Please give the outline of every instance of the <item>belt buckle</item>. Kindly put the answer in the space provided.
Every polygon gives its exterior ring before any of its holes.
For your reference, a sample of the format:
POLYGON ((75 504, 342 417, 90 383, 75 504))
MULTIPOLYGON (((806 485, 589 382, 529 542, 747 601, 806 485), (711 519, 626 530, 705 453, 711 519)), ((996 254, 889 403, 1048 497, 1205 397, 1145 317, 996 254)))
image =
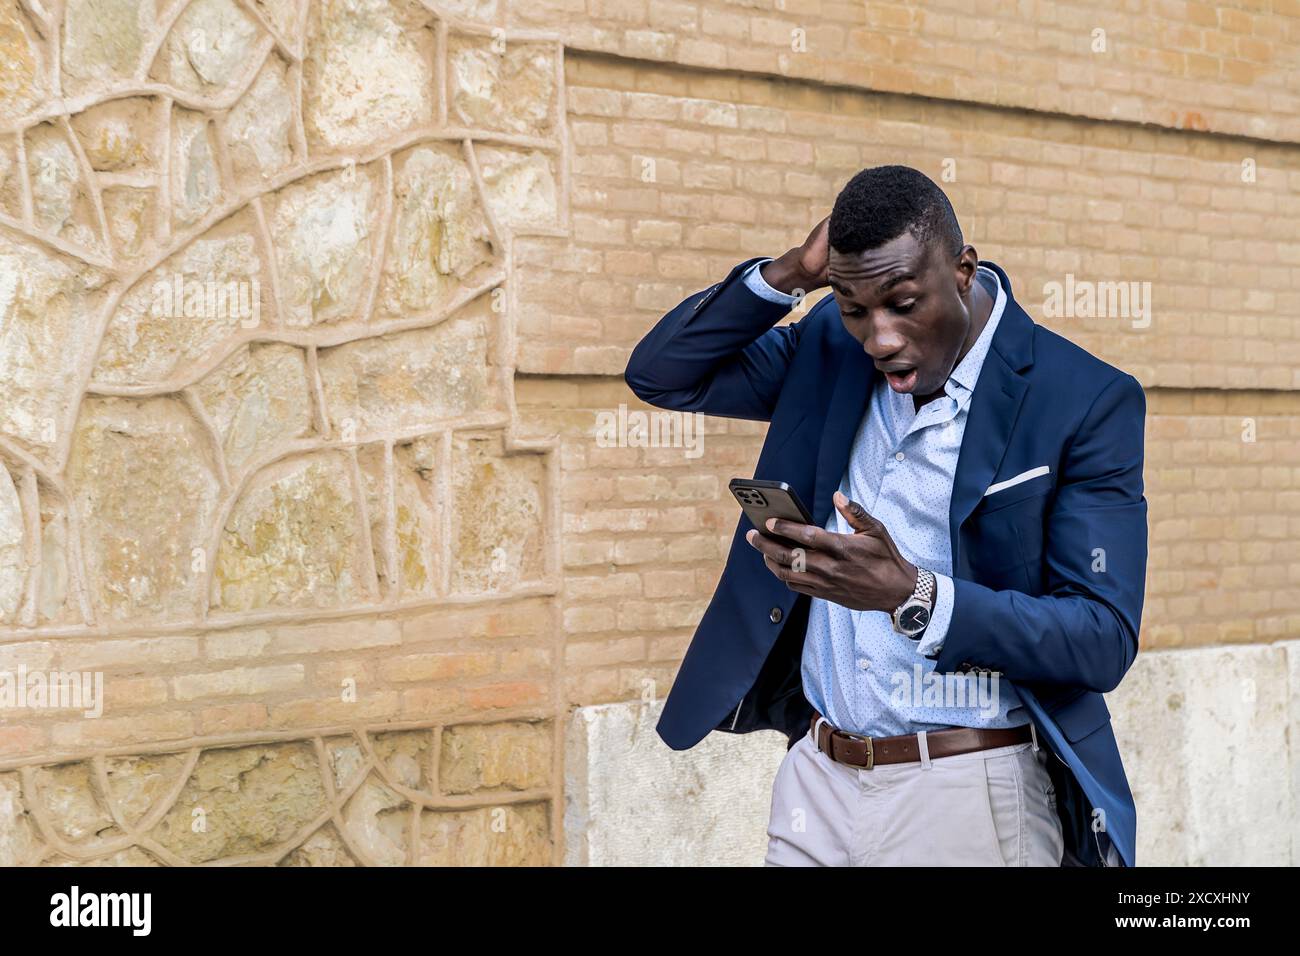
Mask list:
POLYGON ((847 737, 865 741, 867 760, 863 769, 870 770, 874 767, 874 754, 872 737, 865 735, 861 735, 842 730, 835 731, 847 737))

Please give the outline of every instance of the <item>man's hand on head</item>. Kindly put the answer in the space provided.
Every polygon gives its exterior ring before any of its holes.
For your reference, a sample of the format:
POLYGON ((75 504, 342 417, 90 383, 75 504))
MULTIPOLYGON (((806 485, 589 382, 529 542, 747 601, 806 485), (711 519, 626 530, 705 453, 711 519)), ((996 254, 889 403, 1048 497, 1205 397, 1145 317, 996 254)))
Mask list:
POLYGON ((760 272, 764 280, 772 287, 787 294, 808 294, 829 284, 828 272, 829 258, 829 214, 817 224, 802 243, 762 266, 760 272))
POLYGON ((746 540, 762 554, 768 570, 793 590, 856 610, 878 610, 891 613, 911 596, 916 584, 918 568, 902 557, 884 525, 858 504, 837 491, 834 498, 836 508, 854 530, 852 534, 841 534, 811 525, 782 519, 768 519, 767 531, 789 540, 793 546, 751 530, 746 540))

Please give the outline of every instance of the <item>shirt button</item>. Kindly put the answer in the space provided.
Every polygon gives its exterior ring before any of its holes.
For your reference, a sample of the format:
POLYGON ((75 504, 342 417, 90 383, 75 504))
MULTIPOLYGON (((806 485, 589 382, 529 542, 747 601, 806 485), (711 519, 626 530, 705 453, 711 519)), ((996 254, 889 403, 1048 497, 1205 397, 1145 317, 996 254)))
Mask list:
POLYGON ((905 458, 905 454, 902 451, 898 451, 894 456, 895 460, 902 462, 905 458))
POLYGON ((865 670, 869 669, 870 665, 870 660, 866 658, 861 658, 858 662, 858 666, 860 670, 865 670))
POLYGON ((769 617, 772 623, 778 623, 782 620, 783 613, 781 607, 774 607, 770 610, 769 617))

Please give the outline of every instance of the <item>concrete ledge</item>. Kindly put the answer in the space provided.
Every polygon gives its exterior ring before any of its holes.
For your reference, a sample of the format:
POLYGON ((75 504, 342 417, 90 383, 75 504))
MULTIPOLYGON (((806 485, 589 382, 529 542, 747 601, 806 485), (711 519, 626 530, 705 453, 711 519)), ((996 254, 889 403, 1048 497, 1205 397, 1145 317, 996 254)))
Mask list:
POLYGON ((765 855, 772 780, 786 752, 786 737, 772 730, 739 735, 714 732, 690 751, 672 751, 654 731, 663 703, 651 706, 630 702, 578 708, 572 715, 567 734, 565 796, 566 865, 625 866, 760 866, 765 855))
MULTIPOLYGON (((1300 641, 1265 645, 1234 645, 1202 649, 1141 652, 1120 688, 1106 697, 1138 809, 1138 858, 1141 866, 1300 865, 1300 641)), ((631 702, 580 708, 573 713, 567 732, 565 816, 566 865, 762 865, 772 781, 786 750, 784 736, 767 731, 738 736, 715 731, 693 749, 674 753, 654 731, 661 707, 631 702)))

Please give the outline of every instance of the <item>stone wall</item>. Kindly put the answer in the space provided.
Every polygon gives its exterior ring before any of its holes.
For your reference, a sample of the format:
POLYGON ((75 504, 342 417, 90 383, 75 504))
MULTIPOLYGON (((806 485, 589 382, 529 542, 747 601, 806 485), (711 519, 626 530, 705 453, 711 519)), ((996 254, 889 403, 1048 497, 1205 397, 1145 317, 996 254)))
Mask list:
MULTIPOLYGON (((762 806, 699 841, 637 842, 609 821, 632 820, 647 768, 667 755, 644 740, 718 575, 737 513, 724 484, 753 468, 763 425, 707 419, 702 449, 611 447, 595 438, 598 415, 641 408, 620 379, 629 349, 662 312, 751 255, 777 253, 803 237, 858 168, 905 161, 942 182, 979 254, 1004 266, 1031 315, 1137 375, 1148 389, 1147 485, 1153 535, 1142 648, 1158 651, 1135 677, 1171 731, 1192 726, 1263 745, 1300 715, 1283 639, 1300 636, 1300 102, 1300 7, 1167 2, 1032 5, 612 0, 0 0, 0 672, 102 674, 103 708, 0 710, 0 862, 379 864, 693 861, 757 844, 730 835, 763 824, 762 806), (1045 314, 1046 288, 1066 278, 1150 282, 1150 321, 1045 314)), ((1214 820, 1247 808, 1272 836, 1256 861, 1293 862, 1300 754, 1262 781, 1263 749, 1230 780, 1205 778, 1182 746, 1142 744, 1146 699, 1113 706, 1138 799, 1145 862, 1241 862, 1242 835, 1214 820), (1188 781, 1187 811, 1170 809, 1172 779, 1188 781)), ((709 796, 738 740, 672 756, 676 776, 656 795, 655 828, 677 833, 770 785, 771 739, 762 739, 709 796)))
POLYGON ((169 6, 123 0, 58 3, 3 6, 4 98, 0 104, 0 659, 9 671, 104 674, 103 716, 47 708, 4 713, 0 855, 8 862, 550 863, 555 852, 559 550, 555 439, 520 431, 514 403, 515 238, 568 233, 562 49, 555 36, 454 23, 417 3, 196 0, 169 6))

